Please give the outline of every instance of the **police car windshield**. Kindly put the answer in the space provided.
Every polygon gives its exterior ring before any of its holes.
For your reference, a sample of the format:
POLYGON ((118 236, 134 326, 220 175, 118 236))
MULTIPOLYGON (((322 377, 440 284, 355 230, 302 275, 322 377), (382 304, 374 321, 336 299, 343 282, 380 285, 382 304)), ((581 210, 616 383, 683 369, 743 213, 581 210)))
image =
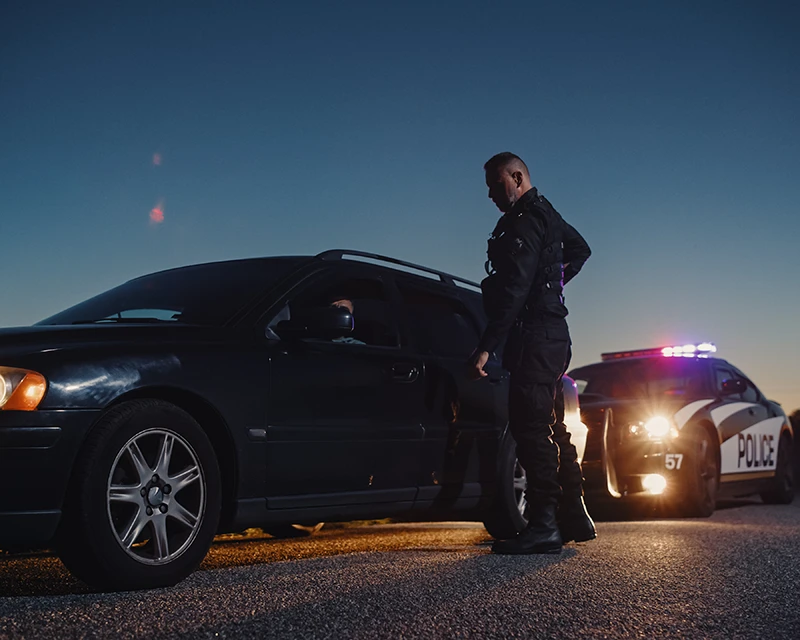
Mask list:
POLYGON ((701 395, 703 382, 702 369, 694 359, 667 358, 641 358, 600 363, 572 370, 568 375, 574 379, 581 395, 588 394, 622 399, 678 397, 679 398, 701 395))

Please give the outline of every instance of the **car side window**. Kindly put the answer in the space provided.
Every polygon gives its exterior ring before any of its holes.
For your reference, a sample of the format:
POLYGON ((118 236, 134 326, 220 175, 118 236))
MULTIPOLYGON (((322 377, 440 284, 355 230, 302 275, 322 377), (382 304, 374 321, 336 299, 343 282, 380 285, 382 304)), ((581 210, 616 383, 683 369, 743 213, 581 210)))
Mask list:
MULTIPOLYGON (((721 395, 723 382, 726 380, 734 379, 735 377, 733 373, 730 369, 719 367, 715 367, 715 374, 716 380, 715 387, 717 392, 721 395)), ((728 398, 739 399, 742 394, 731 394, 726 397, 728 398)))
POLYGON ((404 302, 414 340, 421 352, 446 357, 467 359, 476 346, 480 337, 474 319, 462 301, 454 297, 434 292, 422 287, 418 287, 398 281, 398 286, 404 302))
POLYGON ((761 394, 755 386, 753 382, 739 372, 735 372, 737 378, 741 379, 747 386, 746 390, 741 395, 744 402, 759 403, 761 400, 761 394))
POLYGON ((353 314, 353 332, 347 335, 331 339, 330 341, 347 345, 366 345, 399 348, 399 332, 384 283, 379 278, 347 276, 338 275, 333 277, 326 277, 313 283, 289 300, 287 305, 275 318, 288 319, 301 316, 314 310, 332 306, 344 307, 353 314))
POLYGON ((744 380, 747 385, 747 389, 741 394, 743 401, 748 402, 755 403, 759 403, 760 397, 758 391, 755 389, 753 384, 749 380, 745 379, 744 380))

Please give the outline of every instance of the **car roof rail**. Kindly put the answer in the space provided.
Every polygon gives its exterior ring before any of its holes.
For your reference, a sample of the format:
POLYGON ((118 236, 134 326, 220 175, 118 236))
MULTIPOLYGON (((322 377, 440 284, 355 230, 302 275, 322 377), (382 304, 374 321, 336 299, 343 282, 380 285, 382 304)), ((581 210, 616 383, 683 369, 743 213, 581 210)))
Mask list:
POLYGON ((315 256, 323 260, 342 260, 346 256, 352 256, 360 258, 365 258, 380 263, 387 263, 391 265, 399 266, 421 272, 429 277, 434 275, 443 283, 453 286, 465 286, 471 288, 475 288, 478 292, 482 291, 480 285, 476 283, 463 278, 434 269, 409 262, 377 254, 357 250, 337 249, 323 251, 315 256))

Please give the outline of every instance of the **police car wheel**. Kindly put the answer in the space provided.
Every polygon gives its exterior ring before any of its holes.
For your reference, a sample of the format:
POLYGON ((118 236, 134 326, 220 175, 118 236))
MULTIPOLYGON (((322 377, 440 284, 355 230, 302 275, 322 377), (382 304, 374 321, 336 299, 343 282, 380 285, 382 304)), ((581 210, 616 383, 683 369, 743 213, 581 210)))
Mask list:
POLYGON ((691 436, 693 443, 691 472, 688 479, 684 501, 684 515, 691 517, 708 517, 712 515, 715 509, 719 479, 718 444, 714 442, 707 430, 699 426, 694 428, 691 436))
POLYGON ((525 515, 527 504, 524 495, 527 484, 525 473, 518 461, 516 455, 516 443, 511 436, 507 435, 502 444, 498 462, 498 476, 496 484, 496 492, 491 505, 484 518, 483 524, 491 536, 498 539, 507 539, 511 538, 524 529, 527 524, 527 519, 525 515))
POLYGON ((762 499, 765 503, 772 504, 790 504, 793 500, 795 491, 794 482, 794 471, 792 463, 792 442, 788 434, 784 434, 781 438, 779 443, 775 477, 771 480, 769 489, 760 493, 762 499))

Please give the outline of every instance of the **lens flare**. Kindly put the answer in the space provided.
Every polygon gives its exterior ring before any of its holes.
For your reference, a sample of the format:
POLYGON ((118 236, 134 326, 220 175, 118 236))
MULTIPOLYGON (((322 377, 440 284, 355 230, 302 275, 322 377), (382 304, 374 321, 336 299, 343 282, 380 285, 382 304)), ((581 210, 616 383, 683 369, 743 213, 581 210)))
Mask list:
POLYGON ((149 216, 152 224, 160 224, 164 222, 164 205, 161 200, 150 212, 149 216))
POLYGON ((643 489, 652 495, 659 495, 663 493, 667 486, 667 481, 661 474, 652 474, 642 477, 642 485, 643 489))
POLYGON ((663 438, 670 434, 671 427, 670 422, 665 418, 661 416, 654 416, 645 423, 644 428, 650 437, 655 438, 663 438))
POLYGON ((160 153, 157 152, 153 154, 152 158, 152 162, 154 166, 160 166, 162 163, 162 157, 160 153))

